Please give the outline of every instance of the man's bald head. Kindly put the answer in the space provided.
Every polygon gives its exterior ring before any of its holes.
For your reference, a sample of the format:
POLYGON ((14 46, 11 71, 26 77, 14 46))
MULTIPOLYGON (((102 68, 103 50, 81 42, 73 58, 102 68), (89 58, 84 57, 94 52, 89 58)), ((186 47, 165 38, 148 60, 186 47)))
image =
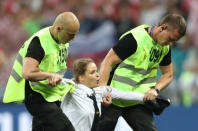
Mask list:
POLYGON ((59 43, 63 43, 63 44, 67 43, 73 39, 74 39, 74 38, 76 34, 79 30, 80 26, 80 24, 76 16, 71 12, 65 12, 60 14, 59 14, 55 20, 55 21, 53 25, 50 30, 51 33, 54 37, 59 43))
POLYGON ((52 25, 55 26, 59 26, 64 27, 67 31, 71 33, 75 33, 79 31, 80 25, 80 24, 76 16, 71 12, 66 12, 59 14, 55 20, 54 24, 52 25))

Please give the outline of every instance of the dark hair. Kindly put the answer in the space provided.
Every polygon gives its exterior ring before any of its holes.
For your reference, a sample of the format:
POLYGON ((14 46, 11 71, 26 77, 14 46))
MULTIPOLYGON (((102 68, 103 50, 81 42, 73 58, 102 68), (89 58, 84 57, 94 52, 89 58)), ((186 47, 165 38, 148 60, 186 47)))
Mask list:
POLYGON ((169 14, 162 18, 158 25, 159 25, 159 26, 163 24, 167 24, 167 25, 171 27, 167 29, 171 30, 170 29, 170 28, 173 29, 178 29, 178 31, 180 35, 180 37, 184 36, 186 32, 186 22, 183 16, 176 14, 169 14))
POLYGON ((77 82, 79 82, 79 77, 80 75, 84 75, 87 68, 87 65, 90 63, 94 63, 94 61, 92 59, 88 58, 82 58, 75 60, 73 66, 74 80, 77 82))

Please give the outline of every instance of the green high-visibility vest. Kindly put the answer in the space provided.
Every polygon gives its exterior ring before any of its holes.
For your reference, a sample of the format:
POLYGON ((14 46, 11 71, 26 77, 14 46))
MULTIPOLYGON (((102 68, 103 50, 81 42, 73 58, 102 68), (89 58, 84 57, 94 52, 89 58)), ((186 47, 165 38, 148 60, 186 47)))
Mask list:
MULTIPOLYGON (((111 82, 111 86, 120 90, 124 91, 128 91, 137 92, 143 94, 148 91, 151 87, 156 85, 156 82, 157 68, 165 55, 168 53, 169 49, 169 45, 167 46, 162 46, 158 43, 157 43, 153 40, 145 29, 146 28, 151 27, 147 25, 141 25, 127 32, 120 37, 121 40, 125 35, 130 34, 132 34, 137 42, 137 48, 136 52, 127 58, 119 64, 115 71, 111 82)), ((134 102, 121 100, 114 99, 112 103, 118 106, 123 107, 131 106, 136 104, 140 104, 138 102, 134 102)))
MULTIPOLYGON (((57 73, 63 76, 67 69, 66 62, 68 55, 68 51, 69 43, 65 44, 58 44, 52 37, 49 30, 49 27, 48 27, 41 30, 34 35, 26 41, 19 51, 19 52, 14 63, 13 69, 9 78, 3 100, 4 104, 5 103, 20 101, 24 100, 25 94, 25 80, 22 75, 22 69, 27 50, 32 39, 36 36, 38 36, 42 47, 45 53, 44 57, 39 65, 39 69, 43 71, 48 72, 57 73)), ((37 92, 42 94, 46 101, 51 102, 59 100, 62 100, 66 93, 70 91, 72 89, 60 84, 56 85, 58 86, 52 87, 48 84, 48 80, 44 80, 42 81, 33 82, 29 81, 29 83, 32 89, 33 90, 37 92)))

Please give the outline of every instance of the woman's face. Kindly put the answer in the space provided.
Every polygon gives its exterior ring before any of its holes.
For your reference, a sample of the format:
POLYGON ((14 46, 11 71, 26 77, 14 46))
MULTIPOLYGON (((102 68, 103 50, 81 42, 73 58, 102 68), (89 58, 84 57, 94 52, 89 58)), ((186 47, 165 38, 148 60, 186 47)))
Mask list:
POLYGON ((85 74, 80 76, 80 83, 85 85, 91 88, 93 88, 99 86, 99 81, 100 77, 98 72, 97 71, 97 67, 95 63, 89 63, 86 68, 85 74))

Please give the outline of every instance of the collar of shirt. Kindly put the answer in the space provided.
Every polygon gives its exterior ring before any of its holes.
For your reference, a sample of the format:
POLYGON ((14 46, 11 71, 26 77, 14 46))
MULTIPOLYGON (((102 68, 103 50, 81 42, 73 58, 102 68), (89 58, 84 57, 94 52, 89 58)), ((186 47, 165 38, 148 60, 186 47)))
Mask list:
POLYGON ((80 90, 86 93, 85 95, 90 95, 94 93, 93 89, 86 86, 82 84, 78 84, 76 90, 80 90))

